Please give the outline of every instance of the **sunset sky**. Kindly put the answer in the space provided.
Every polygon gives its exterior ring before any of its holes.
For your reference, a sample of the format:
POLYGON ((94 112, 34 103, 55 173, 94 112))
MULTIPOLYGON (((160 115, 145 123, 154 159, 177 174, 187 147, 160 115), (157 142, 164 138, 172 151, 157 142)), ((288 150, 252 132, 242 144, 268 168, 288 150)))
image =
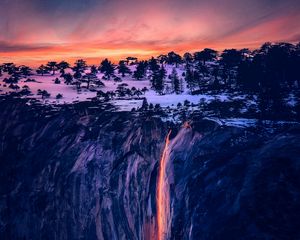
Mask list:
POLYGON ((208 47, 220 50, 227 48, 259 47, 265 41, 281 41, 296 42, 300 41, 300 0, 211 0, 207 1, 199 0, 84 0, 0 0, 0 62, 12 62, 32 65, 52 60, 64 60, 73 61, 78 58, 83 58, 92 63, 99 63, 100 59, 106 57, 116 60, 125 56, 150 57, 173 50, 180 53, 196 51, 208 47))

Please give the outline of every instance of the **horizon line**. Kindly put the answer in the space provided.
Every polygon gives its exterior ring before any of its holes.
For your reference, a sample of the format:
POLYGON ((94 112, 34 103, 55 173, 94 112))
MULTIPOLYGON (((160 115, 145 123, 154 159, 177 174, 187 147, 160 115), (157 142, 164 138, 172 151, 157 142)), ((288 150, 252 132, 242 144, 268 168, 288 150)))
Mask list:
MULTIPOLYGON (((196 47, 176 50, 171 48, 166 49, 161 51, 152 49, 125 49, 127 48, 99 49, 97 51, 103 51, 103 53, 97 53, 100 55, 93 55, 97 50, 91 51, 87 51, 86 57, 83 53, 76 55, 71 51, 61 52, 65 54, 57 54, 57 56, 53 56, 49 55, 47 56, 46 52, 34 51, 28 51, 35 54, 28 55, 24 55, 24 51, 14 51, 14 53, 18 53, 14 56, 9 56, 9 52, 0 52, 3 56, 0 56, 0 64, 9 63, 13 63, 17 65, 25 65, 31 67, 36 67, 42 64, 46 64, 50 61, 54 61, 58 62, 65 61, 72 64, 78 59, 82 59, 87 62, 88 65, 99 65, 102 60, 107 59, 116 64, 120 61, 124 60, 128 57, 135 57, 139 60, 146 60, 152 57, 156 58, 161 55, 165 55, 172 51, 182 56, 186 53, 194 53, 209 48, 215 50, 220 53, 227 49, 238 49, 236 50, 247 49, 253 51, 260 48, 263 44, 268 43, 275 44, 286 43, 295 45, 300 43, 300 41, 266 41, 262 43, 256 43, 248 45, 248 47, 246 43, 244 46, 237 44, 238 47, 209 47, 209 43, 207 47, 196 47), (21 57, 17 57, 20 53, 21 57)), ((55 53, 54 49, 53 51, 48 51, 48 53, 55 53)))

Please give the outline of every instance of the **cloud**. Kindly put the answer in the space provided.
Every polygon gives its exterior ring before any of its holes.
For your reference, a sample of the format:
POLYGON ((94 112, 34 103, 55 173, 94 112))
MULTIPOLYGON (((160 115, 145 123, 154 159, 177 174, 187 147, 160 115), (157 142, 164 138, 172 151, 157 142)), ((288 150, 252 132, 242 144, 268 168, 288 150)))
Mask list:
POLYGON ((250 1, 230 0, 212 0, 208 1, 198 0, 155 0, 149 1, 135 0, 1 0, 0 17, 0 32, 5 33, 0 35, 0 51, 5 53, 7 57, 19 60, 20 56, 14 53, 21 52, 30 59, 38 54, 43 54, 47 51, 47 57, 75 57, 84 55, 102 58, 102 54, 109 55, 109 50, 113 56, 118 53, 131 51, 149 54, 171 50, 183 52, 208 47, 212 47, 220 49, 226 47, 255 47, 266 41, 292 41, 297 39, 299 35, 299 18, 300 2, 296 0, 254 0, 250 1))
POLYGON ((55 47, 52 45, 48 45, 30 44, 15 44, 2 41, 0 41, 0 53, 18 52, 31 51, 49 50, 53 49, 55 47))

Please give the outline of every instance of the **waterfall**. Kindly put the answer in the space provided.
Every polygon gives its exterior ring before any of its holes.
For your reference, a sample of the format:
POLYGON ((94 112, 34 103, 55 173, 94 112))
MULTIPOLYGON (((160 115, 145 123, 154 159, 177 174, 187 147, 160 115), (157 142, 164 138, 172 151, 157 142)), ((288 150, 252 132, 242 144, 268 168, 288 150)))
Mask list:
POLYGON ((156 200, 157 206, 157 239, 159 240, 163 240, 167 239, 171 222, 170 219, 170 192, 168 180, 166 172, 166 168, 168 163, 169 157, 169 149, 168 149, 170 141, 169 138, 171 133, 171 129, 167 136, 165 141, 165 145, 163 151, 162 156, 160 160, 159 167, 159 172, 157 184, 157 196, 156 200))

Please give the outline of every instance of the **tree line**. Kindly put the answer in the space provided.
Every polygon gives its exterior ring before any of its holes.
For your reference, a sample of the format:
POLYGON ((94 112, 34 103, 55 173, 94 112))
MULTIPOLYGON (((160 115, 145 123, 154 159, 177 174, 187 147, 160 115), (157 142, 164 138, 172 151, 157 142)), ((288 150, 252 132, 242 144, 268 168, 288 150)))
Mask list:
MULTIPOLYGON (((191 94, 196 94, 209 91, 219 92, 232 91, 240 91, 244 93, 257 95, 260 109, 262 115, 281 111, 286 112, 285 100, 292 92, 299 100, 300 76, 300 43, 296 44, 286 43, 265 43, 259 48, 254 50, 244 49, 226 49, 221 52, 208 48, 192 53, 187 52, 181 56, 173 51, 148 60, 137 61, 137 58, 131 57, 121 61, 116 65, 106 58, 97 67, 96 65, 88 66, 85 60, 79 59, 71 66, 68 62, 64 61, 59 62, 51 61, 44 65, 39 66, 35 73, 42 75, 49 74, 55 75, 58 71, 65 83, 76 85, 79 91, 83 82, 89 90, 91 84, 96 85, 98 87, 104 86, 103 80, 113 80, 120 83, 125 76, 130 76, 137 80, 149 80, 151 86, 158 94, 173 93, 180 94, 184 89, 184 81, 191 94), (170 68, 170 64, 172 69, 171 73, 167 73, 166 67, 170 68), (101 80, 97 75, 100 72, 104 74, 101 80), (136 66, 130 69, 130 62, 136 66), (177 73, 181 67, 181 74, 177 73), (117 71, 121 76, 115 75, 117 71), (66 71, 66 69, 71 69, 71 71, 66 71)), ((12 63, 5 63, 0 66, 0 76, 3 72, 7 72, 9 76, 3 80, 6 84, 10 84, 10 88, 17 88, 16 84, 22 78, 30 77, 34 71, 29 67, 24 65, 18 66, 12 63)))

